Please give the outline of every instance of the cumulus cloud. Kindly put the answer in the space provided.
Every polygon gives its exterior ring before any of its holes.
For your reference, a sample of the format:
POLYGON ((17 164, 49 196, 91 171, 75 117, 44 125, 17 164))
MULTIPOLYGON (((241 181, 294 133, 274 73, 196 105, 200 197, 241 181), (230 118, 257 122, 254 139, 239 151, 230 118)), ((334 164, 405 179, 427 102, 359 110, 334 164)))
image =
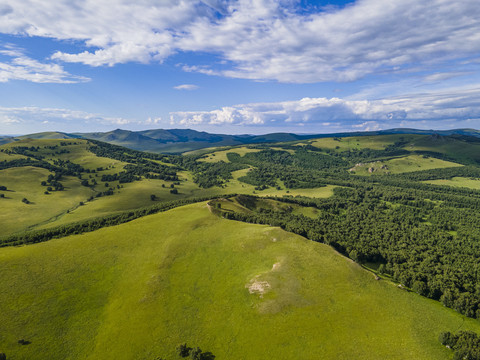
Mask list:
POLYGON ((460 91, 423 94, 415 94, 376 100, 349 100, 338 98, 305 98, 293 101, 245 104, 208 111, 171 112, 170 117, 171 124, 190 126, 207 125, 248 125, 288 127, 292 128, 296 126, 310 124, 313 132, 328 130, 376 130, 397 127, 444 128, 461 127, 480 127, 480 88, 460 91))
POLYGON ((184 70, 237 78, 304 83, 326 81, 352 81, 371 74, 432 69, 434 65, 457 61, 464 64, 467 58, 478 58, 480 54, 480 8, 476 0, 451 1, 439 0, 424 1, 412 0, 358 0, 351 5, 342 8, 336 7, 320 8, 315 11, 298 11, 301 2, 292 0, 145 0, 134 2, 125 0, 99 1, 92 0, 24 1, 7 0, 0 8, 1 18, 0 33, 46 37, 62 40, 74 40, 85 46, 81 51, 68 53, 60 50, 53 53, 52 58, 60 61, 81 63, 93 66, 108 65, 130 62, 160 62, 178 52, 210 53, 223 60, 224 64, 184 64, 184 70))
POLYGON ((179 90, 186 90, 190 91, 195 90, 199 88, 199 86, 192 84, 184 84, 176 86, 175 85, 174 89, 179 90))
POLYGON ((76 83, 89 81, 90 79, 86 77, 72 75, 63 69, 65 68, 58 64, 40 62, 25 55, 23 50, 12 46, 6 46, 0 50, 0 56, 7 57, 7 61, 0 61, 0 82, 7 82, 11 80, 24 80, 39 83, 76 83))

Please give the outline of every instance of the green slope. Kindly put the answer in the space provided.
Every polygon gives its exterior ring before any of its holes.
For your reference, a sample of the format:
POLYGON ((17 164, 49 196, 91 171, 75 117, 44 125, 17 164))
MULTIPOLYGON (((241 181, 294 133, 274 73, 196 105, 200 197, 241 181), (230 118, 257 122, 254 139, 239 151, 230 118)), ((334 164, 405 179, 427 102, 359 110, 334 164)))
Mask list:
MULTIPOLYGON (((41 229, 133 209, 149 206, 159 201, 165 201, 222 194, 243 193, 252 195, 255 191, 254 186, 242 183, 237 178, 246 174, 244 170, 233 174, 233 178, 223 187, 215 186, 207 189, 201 188, 193 181, 192 173, 187 171, 178 171, 179 181, 175 181, 178 194, 170 194, 171 186, 174 182, 158 179, 147 179, 143 175, 140 181, 122 183, 118 180, 112 181, 101 181, 103 175, 110 175, 124 171, 127 162, 97 155, 88 150, 90 145, 83 139, 58 140, 50 139, 25 139, 0 146, 0 162, 11 162, 15 160, 25 160, 33 156, 51 164, 70 162, 81 166, 88 171, 81 174, 81 179, 74 176, 64 176, 59 180, 64 186, 64 190, 45 193, 49 185, 41 186, 42 181, 46 181, 49 175, 54 175, 55 171, 33 166, 14 167, 0 170, 0 186, 6 186, 8 191, 0 191, 5 197, 0 199, 0 204, 3 210, 0 214, 0 237, 28 230, 41 229), (113 189, 113 195, 96 197, 98 193, 103 192, 111 188, 113 189), (13 152, 20 147, 25 148, 39 148, 35 151, 26 150, 18 154, 13 152), (87 187, 80 184, 86 178, 90 185, 94 179, 98 184, 87 187), (22 203, 23 198, 29 199, 30 204, 22 203), (152 202, 150 195, 156 195, 156 201, 152 202)), ((332 195, 332 187, 292 190, 291 195, 301 194, 315 197, 327 197, 332 195)), ((266 195, 285 195, 288 190, 271 188, 262 193, 266 195)), ((173 164, 157 162, 172 167, 173 164)))
POLYGON ((448 359, 451 353, 437 342, 438 333, 447 330, 470 329, 480 332, 480 323, 467 319, 435 302, 397 288, 386 281, 375 281, 372 275, 328 247, 271 227, 241 223, 218 218, 209 212, 205 202, 150 216, 119 226, 30 246, 0 249, 0 352, 5 352, 9 359, 117 359, 178 359, 173 349, 180 341, 210 351, 219 359, 448 359), (19 338, 31 341, 29 345, 18 345, 19 338), (254 292, 255 285, 266 293, 254 292))

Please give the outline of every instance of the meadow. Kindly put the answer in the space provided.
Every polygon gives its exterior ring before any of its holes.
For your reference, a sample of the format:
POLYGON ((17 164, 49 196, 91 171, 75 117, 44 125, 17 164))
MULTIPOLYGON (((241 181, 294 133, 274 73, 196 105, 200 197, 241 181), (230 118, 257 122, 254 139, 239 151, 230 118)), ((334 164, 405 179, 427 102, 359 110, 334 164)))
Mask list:
POLYGON ((416 135, 397 134, 393 135, 358 136, 337 138, 324 138, 300 142, 303 144, 310 144, 313 146, 323 149, 335 150, 340 152, 343 151, 364 149, 381 150, 385 149, 388 145, 392 145, 396 142, 401 141, 409 142, 411 143, 416 141, 425 137, 424 135, 416 135))
POLYGON ((418 155, 410 155, 408 156, 400 157, 388 160, 381 160, 370 163, 364 163, 355 166, 350 170, 356 172, 354 173, 360 175, 383 174, 397 174, 422 170, 438 169, 458 166, 462 166, 462 165, 452 162, 434 158, 418 155))
POLYGON ((210 213, 205 202, 174 209, 114 227, 33 245, 0 249, 0 352, 5 352, 9 359, 157 359, 178 359, 174 346, 184 342, 211 352, 219 359, 311 358, 364 359, 449 359, 452 353, 438 342, 438 333, 448 330, 454 332, 460 329, 480 330, 478 321, 468 319, 436 302, 398 288, 386 280, 376 281, 373 275, 325 245, 316 243, 274 227, 248 224, 222 219, 210 213), (18 345, 19 338, 28 341, 29 345, 18 345))
POLYGON ((458 177, 454 177, 450 179, 442 179, 425 181, 425 183, 427 183, 437 185, 441 185, 457 187, 462 187, 471 189, 480 190, 480 179, 470 178, 458 177))

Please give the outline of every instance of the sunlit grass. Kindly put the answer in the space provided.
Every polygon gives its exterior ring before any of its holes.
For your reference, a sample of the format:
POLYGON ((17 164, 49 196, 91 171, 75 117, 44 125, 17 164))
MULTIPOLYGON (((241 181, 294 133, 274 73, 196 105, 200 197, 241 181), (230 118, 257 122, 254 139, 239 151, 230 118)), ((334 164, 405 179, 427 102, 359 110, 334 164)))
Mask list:
POLYGON ((247 224, 218 218, 211 214, 203 202, 139 219, 129 223, 84 234, 23 247, 0 249, 0 348, 10 359, 136 359, 175 358, 174 349, 180 341, 210 351, 220 359, 448 359, 452 353, 437 341, 438 333, 447 330, 470 329, 480 332, 480 324, 444 307, 439 303, 399 289, 385 281, 375 281, 373 276, 326 245, 315 243, 273 227, 247 224), (248 287, 255 281, 265 286, 265 294, 249 293, 248 287), (28 346, 17 345, 20 338, 30 341, 28 346))

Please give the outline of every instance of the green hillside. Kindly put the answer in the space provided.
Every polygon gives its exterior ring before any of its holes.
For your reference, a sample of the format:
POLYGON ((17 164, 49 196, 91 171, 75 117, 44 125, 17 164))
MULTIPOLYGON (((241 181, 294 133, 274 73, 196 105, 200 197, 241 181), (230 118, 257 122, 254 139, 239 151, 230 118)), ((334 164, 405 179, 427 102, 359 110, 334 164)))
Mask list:
MULTIPOLYGON (((245 170, 233 171, 238 168, 232 168, 219 178, 215 169, 208 171, 208 164, 202 165, 202 159, 189 164, 183 164, 180 157, 147 154, 117 147, 102 143, 93 143, 83 139, 54 140, 50 139, 32 139, 29 138, 0 146, 0 186, 5 186, 7 191, 0 191, 5 196, 0 199, 4 211, 0 215, 2 226, 0 237, 27 230, 42 229, 115 213, 149 206, 158 202, 222 194, 240 193, 251 194, 255 193, 255 186, 239 181, 238 178, 246 174, 245 170), (203 178, 210 179, 203 187, 198 184, 203 178), (112 177, 122 173, 126 175, 121 179, 112 177), (48 180, 52 177, 57 177, 52 183, 48 180), (55 184, 60 184, 61 188, 56 189, 55 184), (18 219, 18 213, 23 213, 22 217, 18 219), (91 148, 99 149, 96 153, 91 148), (25 198, 29 203, 22 202, 25 198), (173 188, 177 192, 172 194, 173 188), (151 195, 155 196, 153 201, 151 195)), ((287 191, 293 195, 302 194, 317 197, 327 197, 331 195, 332 186, 328 187, 287 190, 284 186, 278 189, 274 188, 263 191, 264 195, 286 195, 287 191)))
POLYGON ((174 168, 160 162, 154 163, 147 159, 129 157, 125 154, 117 156, 106 153, 110 157, 100 156, 89 149, 96 147, 93 143, 80 139, 55 140, 37 139, 24 139, 0 147, 0 186, 5 186, 8 191, 1 191, 4 197, 0 199, 4 210, 0 215, 2 226, 1 236, 32 229, 51 226, 77 220, 74 214, 85 213, 87 218, 140 207, 153 204, 150 198, 152 192, 158 194, 160 199, 163 192, 166 200, 175 197, 168 191, 173 181, 167 179, 173 176, 165 176, 164 172, 175 174, 174 168), (145 161, 143 166, 152 165, 150 172, 142 171, 138 164, 140 160, 145 161), (153 182, 144 179, 148 173, 160 178, 153 182), (138 185, 143 179, 146 186, 140 187, 143 191, 138 191, 138 185), (109 200, 115 198, 114 204, 109 200), (19 219, 18 213, 23 214, 19 219))
MULTIPOLYGON (((0 215, 0 258, 0 284, 5 284, 0 320, 13 335, 0 335, 0 350, 19 359, 37 359, 41 346, 47 358, 64 359, 68 349, 71 359, 137 358, 141 359, 174 358, 175 346, 182 341, 224 358, 353 358, 448 358, 453 355, 436 340, 440 332, 470 328, 478 332, 480 313, 479 287, 480 225, 476 212, 480 209, 478 139, 455 135, 451 136, 394 134, 389 135, 303 140, 212 148, 183 155, 165 155, 142 152, 94 140, 76 139, 24 139, 0 146, 0 203, 4 210, 0 215), (212 197, 220 200, 180 208, 140 219, 148 214, 212 197), (274 328, 271 344, 262 340, 274 328), (16 343, 22 339, 32 342, 28 346, 16 343), (376 272, 384 280, 374 281, 376 272), (68 234, 83 234, 61 239, 68 234), (30 244, 14 248, 14 244, 30 244)), ((125 138, 145 135, 124 133, 125 138)), ((162 136, 157 132, 149 132, 148 136, 162 136)), ((195 135, 177 132, 175 136, 195 135)))
POLYGON ((30 246, 0 249, 0 322, 2 326, 0 349, 11 359, 157 359, 178 359, 174 346, 184 342, 211 352, 219 359, 319 359, 449 359, 451 353, 437 341, 438 333, 447 330, 469 329, 480 332, 480 324, 444 307, 439 303, 399 289, 387 281, 376 281, 371 274, 325 245, 312 242, 273 227, 247 224, 221 219, 210 213, 205 202, 150 216, 119 226, 30 246), (18 345, 19 338, 28 341, 29 345, 18 345))

